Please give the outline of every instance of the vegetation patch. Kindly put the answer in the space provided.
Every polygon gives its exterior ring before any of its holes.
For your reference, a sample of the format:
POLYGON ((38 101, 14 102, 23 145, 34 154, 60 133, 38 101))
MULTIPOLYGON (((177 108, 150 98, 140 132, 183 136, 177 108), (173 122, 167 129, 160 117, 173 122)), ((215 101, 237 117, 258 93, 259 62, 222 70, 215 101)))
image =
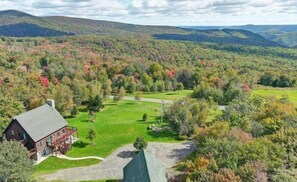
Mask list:
POLYGON ((266 96, 274 96, 278 98, 284 97, 284 96, 289 98, 289 100, 295 104, 297 107, 297 90, 295 89, 284 89, 270 88, 266 88, 264 89, 259 89, 253 90, 252 95, 253 96, 257 95, 266 96))
POLYGON ((60 159, 56 157, 50 157, 44 161, 36 166, 36 170, 35 175, 39 176, 37 175, 52 173, 58 170, 70 168, 75 167, 79 167, 88 166, 100 163, 100 160, 91 159, 77 160, 72 160, 60 159))
POLYGON ((95 122, 88 122, 88 112, 80 112, 77 117, 68 119, 69 125, 77 127, 79 132, 79 141, 74 144, 72 150, 67 154, 72 157, 95 156, 106 157, 115 149, 125 144, 132 143, 139 136, 143 137, 146 141, 175 142, 175 134, 168 135, 152 134, 148 134, 147 127, 152 124, 158 125, 158 118, 161 113, 161 104, 145 102, 127 101, 123 101, 116 103, 109 101, 105 104, 105 109, 97 114, 95 122), (97 137, 92 142, 92 146, 87 138, 90 127, 97 132, 97 137), (147 121, 143 121, 142 118, 144 113, 148 113, 147 121))
POLYGON ((174 100, 184 97, 188 97, 192 95, 193 91, 191 90, 182 90, 180 91, 173 91, 158 93, 145 93, 142 95, 140 96, 143 98, 151 98, 167 100, 174 100))

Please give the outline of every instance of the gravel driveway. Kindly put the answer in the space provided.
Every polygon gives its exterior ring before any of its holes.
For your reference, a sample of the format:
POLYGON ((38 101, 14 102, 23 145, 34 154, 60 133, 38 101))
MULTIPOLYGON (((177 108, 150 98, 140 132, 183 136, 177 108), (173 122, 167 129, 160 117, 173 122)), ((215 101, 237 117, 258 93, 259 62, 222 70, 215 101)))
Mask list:
MULTIPOLYGON (((54 173, 42 176, 46 180, 50 181, 51 180, 74 181, 94 180, 107 179, 123 179, 123 169, 126 164, 132 159, 133 155, 134 148, 132 144, 128 144, 120 148, 115 151, 103 161, 99 164, 85 167, 81 167, 62 170, 54 173)), ((190 153, 194 151, 195 147, 193 142, 175 143, 163 143, 149 142, 147 150, 151 153, 168 169, 172 167, 176 164, 181 160, 188 156, 190 153)))

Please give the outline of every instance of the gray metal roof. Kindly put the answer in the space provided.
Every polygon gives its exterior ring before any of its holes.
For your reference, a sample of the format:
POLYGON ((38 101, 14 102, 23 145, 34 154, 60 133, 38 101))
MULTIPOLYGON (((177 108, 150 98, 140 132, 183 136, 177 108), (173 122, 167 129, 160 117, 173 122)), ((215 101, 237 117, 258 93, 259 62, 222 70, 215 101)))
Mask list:
POLYGON ((36 142, 45 137, 60 129, 68 124, 65 119, 61 116, 55 108, 53 108, 47 104, 46 104, 39 107, 29 111, 21 114, 15 117, 15 118, 19 123, 26 131, 31 138, 36 142))
POLYGON ((160 164, 153 155, 148 152, 144 149, 143 149, 131 160, 124 168, 124 182, 167 182, 167 175, 165 169, 165 167, 160 164))

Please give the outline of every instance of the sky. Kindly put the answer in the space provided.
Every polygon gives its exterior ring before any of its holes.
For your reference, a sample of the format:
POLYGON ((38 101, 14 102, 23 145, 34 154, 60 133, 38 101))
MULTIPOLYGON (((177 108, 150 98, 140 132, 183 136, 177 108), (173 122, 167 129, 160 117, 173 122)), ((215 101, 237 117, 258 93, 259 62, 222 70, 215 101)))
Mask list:
POLYGON ((33 15, 42 16, 68 16, 121 22, 128 23, 148 25, 192 26, 211 26, 234 25, 257 24, 297 24, 297 0, 0 0, 0 10, 14 9, 26 12, 33 15))

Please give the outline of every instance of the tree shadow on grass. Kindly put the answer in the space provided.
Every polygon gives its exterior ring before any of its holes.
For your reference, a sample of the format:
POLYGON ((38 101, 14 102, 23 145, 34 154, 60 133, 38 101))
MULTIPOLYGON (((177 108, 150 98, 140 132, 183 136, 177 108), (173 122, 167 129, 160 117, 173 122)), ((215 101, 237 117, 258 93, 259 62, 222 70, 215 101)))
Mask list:
POLYGON ((88 119, 83 119, 85 120, 81 120, 81 122, 88 122, 93 123, 88 119))
POLYGON ((152 121, 145 121, 141 119, 136 121, 140 124, 154 124, 156 122, 152 121))
POLYGON ((64 119, 68 119, 75 118, 75 116, 64 116, 64 119))
POLYGON ((112 103, 106 103, 105 106, 115 106, 119 103, 114 102, 112 103))
POLYGON ((85 107, 81 108, 79 108, 79 112, 88 112, 88 109, 85 107))
POLYGON ((150 130, 146 132, 148 133, 147 134, 151 136, 153 138, 171 138, 175 140, 179 140, 178 134, 176 133, 171 132, 167 130, 159 132, 155 132, 155 131, 150 130))
POLYGON ((72 144, 74 145, 71 146, 78 148, 85 148, 88 144, 89 146, 89 143, 81 141, 78 141, 72 144))
POLYGON ((129 102, 125 103, 122 105, 135 105, 135 103, 129 102))
POLYGON ((164 94, 167 95, 177 95, 179 93, 166 93, 168 94, 164 94))

